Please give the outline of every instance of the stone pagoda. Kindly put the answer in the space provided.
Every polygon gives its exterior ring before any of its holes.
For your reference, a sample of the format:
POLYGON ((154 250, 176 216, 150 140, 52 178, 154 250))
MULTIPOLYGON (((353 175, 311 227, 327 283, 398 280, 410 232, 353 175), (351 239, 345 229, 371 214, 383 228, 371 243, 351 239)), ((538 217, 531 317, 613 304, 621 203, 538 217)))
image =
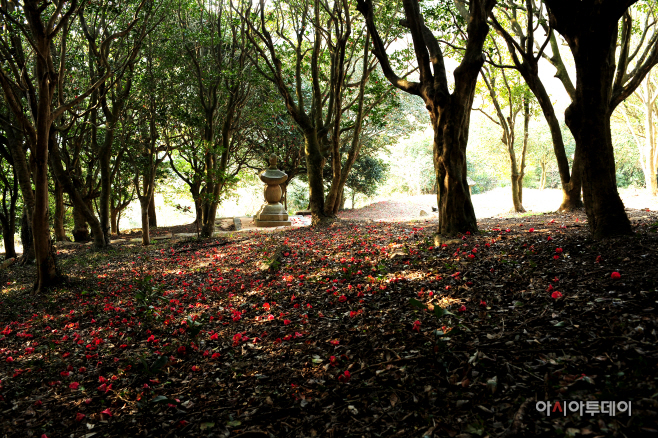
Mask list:
POLYGON ((266 202, 257 213, 254 219, 254 224, 258 227, 268 227, 291 226, 291 221, 289 221, 287 212, 281 203, 282 191, 280 184, 284 183, 288 178, 287 174, 277 169, 277 157, 273 153, 269 158, 270 167, 259 174, 259 178, 265 183, 264 194, 266 202))

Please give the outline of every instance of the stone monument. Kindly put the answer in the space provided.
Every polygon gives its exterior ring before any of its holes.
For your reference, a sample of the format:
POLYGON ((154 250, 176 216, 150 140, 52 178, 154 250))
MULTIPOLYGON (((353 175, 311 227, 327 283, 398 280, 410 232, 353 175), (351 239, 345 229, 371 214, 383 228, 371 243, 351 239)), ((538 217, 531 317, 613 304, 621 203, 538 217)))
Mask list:
POLYGON ((259 174, 259 178, 265 183, 264 194, 266 202, 257 213, 254 220, 254 224, 258 227, 268 227, 291 226, 291 221, 288 220, 288 214, 284 207, 280 202, 282 197, 282 191, 280 184, 284 183, 288 178, 287 174, 277 169, 277 158, 275 154, 271 154, 269 158, 270 167, 259 174))

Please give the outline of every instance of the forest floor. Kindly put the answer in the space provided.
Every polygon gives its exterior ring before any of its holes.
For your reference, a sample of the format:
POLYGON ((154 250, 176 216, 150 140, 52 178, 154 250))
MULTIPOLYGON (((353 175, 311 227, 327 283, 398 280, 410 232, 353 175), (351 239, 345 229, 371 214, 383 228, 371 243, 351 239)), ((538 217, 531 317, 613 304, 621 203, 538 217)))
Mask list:
POLYGON ((29 294, 35 267, 14 266, 0 275, 0 437, 266 436, 285 437, 493 437, 500 436, 637 437, 658 435, 658 211, 628 208, 635 235, 599 242, 589 239, 585 213, 480 219, 480 234, 466 236, 440 247, 433 246, 434 216, 397 223, 344 219, 325 229, 295 228, 272 233, 246 232, 208 240, 159 240, 147 248, 127 239, 102 252, 81 245, 59 248, 58 260, 68 282, 40 298, 29 294), (631 403, 632 412, 587 413, 603 401, 631 403), (537 410, 551 402, 550 416, 537 410))

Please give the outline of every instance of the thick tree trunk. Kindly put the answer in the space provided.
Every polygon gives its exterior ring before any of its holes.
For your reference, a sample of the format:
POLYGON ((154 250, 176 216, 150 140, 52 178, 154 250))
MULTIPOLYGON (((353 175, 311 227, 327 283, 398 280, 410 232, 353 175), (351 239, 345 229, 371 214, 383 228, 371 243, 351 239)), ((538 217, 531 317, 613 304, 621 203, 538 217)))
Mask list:
POLYGON ((307 172, 309 187, 309 204, 312 215, 312 226, 326 224, 331 218, 325 214, 323 175, 324 159, 320 151, 320 146, 318 137, 315 129, 310 129, 304 132, 305 146, 305 153, 307 172))
POLYGON ((157 227, 157 221, 155 204, 154 199, 155 195, 153 194, 149 204, 149 226, 154 228, 157 227))
POLYGON ((81 242, 90 240, 87 224, 91 227, 93 234, 94 246, 98 249, 106 247, 108 243, 105 238, 105 234, 101 228, 101 224, 91 207, 87 203, 69 175, 64 170, 61 159, 59 148, 54 138, 51 138, 51 154, 50 161, 53 172, 57 180, 68 195, 73 205, 74 229, 73 234, 75 242, 81 242))
POLYGON ((616 28, 614 32, 586 32, 576 39, 567 38, 572 50, 578 73, 575 98, 565 113, 566 122, 576 140, 576 158, 580 163, 584 203, 590 229, 594 238, 601 238, 632 233, 631 225, 617 190, 614 155, 610 127, 611 106, 609 93, 615 68, 614 55, 616 28), (612 43, 601 45, 601 37, 612 43))
POLYGON ((85 219, 80 207, 75 204, 73 206, 73 214, 74 226, 72 234, 75 242, 87 242, 91 240, 86 220, 85 219))
POLYGON ((0 224, 2 229, 4 246, 5 248, 5 259, 8 259, 16 257, 14 237, 14 233, 10 226, 9 221, 5 220, 4 218, 0 218, 0 224))
POLYGON ((345 188, 343 187, 341 191, 339 206, 339 210, 344 210, 345 208, 345 188))
POLYGON ((111 233, 114 235, 119 235, 118 218, 118 216, 119 210, 115 208, 111 208, 110 212, 111 233))
POLYGON ((201 233, 201 237, 207 238, 212 237, 215 227, 215 220, 217 212, 218 204, 217 202, 211 202, 208 206, 206 215, 205 219, 201 233))
POLYGON ((472 93, 470 102, 462 102, 454 96, 450 96, 450 103, 443 108, 430 111, 430 115, 434 132, 433 155, 435 174, 438 189, 437 196, 439 215, 438 235, 449 236, 469 232, 475 233, 478 229, 475 213, 472 204, 467 179, 466 152, 472 97, 472 93))
POLYGON ((55 239, 59 242, 68 240, 67 239, 64 227, 64 223, 65 209, 63 195, 63 188, 60 183, 56 181, 55 184, 55 208, 54 227, 55 239))
POLYGON ((647 182, 646 180, 647 187, 649 187, 649 192, 653 197, 658 196, 658 183, 657 170, 655 164, 652 169, 650 169, 651 172, 647 182))
POLYGON ((142 234, 142 243, 144 247, 150 245, 149 217, 148 213, 150 201, 151 196, 147 196, 139 197, 140 205, 141 216, 142 234))
MULTIPOLYGON (((44 95, 39 101, 39 116, 37 120, 37 139, 32 152, 35 164, 34 169, 35 201, 34 212, 32 218, 32 230, 37 271, 37 276, 34 288, 35 293, 42 293, 47 289, 59 283, 62 279, 58 271, 50 237, 49 218, 48 163, 48 145, 51 121, 49 116, 50 112, 49 108, 50 102, 44 95)), ((42 81, 48 81, 47 75, 43 75, 42 81)), ((49 87, 41 85, 40 89, 44 91, 49 87)))

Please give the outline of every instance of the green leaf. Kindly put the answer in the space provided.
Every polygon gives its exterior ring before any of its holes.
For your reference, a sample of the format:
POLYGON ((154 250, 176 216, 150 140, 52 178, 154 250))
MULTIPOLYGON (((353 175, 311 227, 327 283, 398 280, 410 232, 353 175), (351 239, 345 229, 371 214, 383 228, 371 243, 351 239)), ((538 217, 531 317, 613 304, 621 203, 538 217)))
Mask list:
POLYGON ((151 403, 159 403, 167 401, 169 401, 169 400, 166 396, 160 395, 159 395, 150 400, 151 403))
POLYGON ((442 308, 439 306, 435 306, 434 309, 434 313, 437 318, 440 318, 446 315, 455 315, 446 309, 442 308))
POLYGON ((168 363, 169 359, 164 355, 162 355, 155 361, 151 367, 151 372, 156 373, 161 369, 168 363))
POLYGON ((427 309, 427 307, 425 304, 414 298, 410 298, 409 300, 409 304, 414 307, 422 309, 427 309))
POLYGON ((213 428, 215 425, 215 423, 211 422, 200 423, 200 430, 204 430, 213 428))
POLYGON ((241 421, 237 420, 231 420, 233 421, 228 421, 226 424, 227 427, 236 427, 241 425, 241 421))

